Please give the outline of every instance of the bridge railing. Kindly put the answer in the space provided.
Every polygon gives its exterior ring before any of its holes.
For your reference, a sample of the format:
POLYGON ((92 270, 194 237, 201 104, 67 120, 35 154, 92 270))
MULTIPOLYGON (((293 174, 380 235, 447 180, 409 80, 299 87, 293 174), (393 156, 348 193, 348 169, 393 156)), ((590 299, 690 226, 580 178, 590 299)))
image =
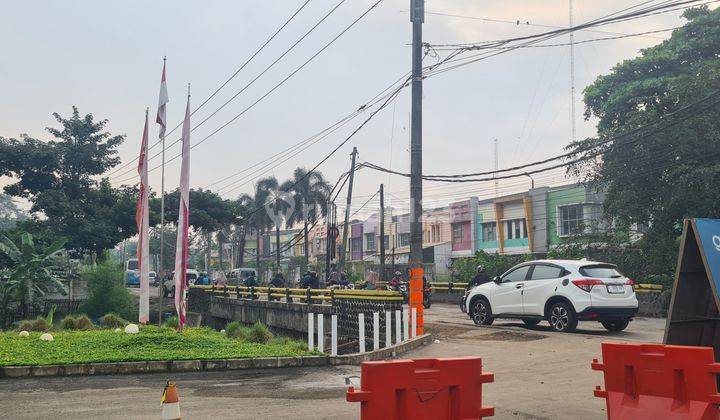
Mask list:
POLYGON ((351 299, 367 301, 404 301, 405 299, 401 293, 393 291, 377 290, 335 289, 313 289, 291 288, 280 288, 264 286, 236 286, 232 285, 220 286, 208 286, 192 285, 191 289, 200 289, 211 295, 241 299, 260 300, 258 299, 290 302, 313 303, 317 304, 325 302, 331 302, 337 299, 351 299))

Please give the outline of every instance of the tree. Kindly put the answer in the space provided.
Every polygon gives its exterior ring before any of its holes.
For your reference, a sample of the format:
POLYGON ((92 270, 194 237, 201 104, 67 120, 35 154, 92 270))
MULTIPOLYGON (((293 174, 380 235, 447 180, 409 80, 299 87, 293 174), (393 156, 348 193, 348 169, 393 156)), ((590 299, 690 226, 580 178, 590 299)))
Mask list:
POLYGON ((331 188, 320 172, 309 172, 303 168, 297 168, 293 174, 293 178, 282 185, 281 189, 285 191, 292 191, 295 204, 295 211, 288 216, 287 223, 290 227, 298 223, 303 224, 305 265, 302 269, 304 272, 309 252, 308 224, 316 222, 320 215, 326 217, 327 209, 327 201, 331 188))
POLYGON ((17 222, 26 219, 25 213, 19 209, 11 197, 5 194, 0 194, 0 232, 14 227, 17 222))
MULTIPOLYGON (((236 203, 222 198, 216 193, 209 190, 197 189, 191 189, 189 196, 189 224, 196 233, 204 235, 206 258, 207 263, 212 242, 212 234, 225 227, 236 222, 238 218, 238 209, 236 203)), ((165 220, 176 225, 178 219, 180 193, 178 188, 165 196, 165 220)), ((160 198, 155 198, 150 203, 151 209, 158 213, 160 208, 160 198)))
POLYGON ((720 121, 718 117, 717 93, 720 88, 720 8, 713 11, 705 6, 687 10, 683 16, 690 21, 686 25, 674 31, 669 39, 653 47, 642 50, 640 56, 616 65, 610 74, 602 76, 584 90, 585 118, 597 118, 598 137, 579 141, 568 147, 587 160, 572 166, 571 171, 584 176, 587 183, 606 192, 605 211, 619 229, 629 232, 639 226, 648 228, 639 244, 648 262, 648 269, 655 273, 672 273, 677 253, 677 238, 681 232, 683 219, 690 217, 720 217, 720 192, 714 180, 720 179, 720 165, 717 160, 720 150, 720 121), (623 133, 634 133, 609 143, 601 145, 604 140, 623 133), (697 102, 713 94, 715 101, 697 102), (592 158, 599 149, 603 158, 592 158), (650 125, 653 129, 640 129, 637 134, 632 131, 650 125), (656 124, 660 117, 664 123, 656 124))
POLYGON ((47 247, 35 244, 32 235, 25 232, 21 237, 21 242, 17 245, 6 236, 0 236, 0 251, 12 260, 13 264, 10 270, 10 275, 8 281, 2 284, 2 294, 5 299, 10 299, 18 302, 24 319, 29 315, 31 306, 35 303, 38 298, 53 290, 57 290, 63 293, 65 292, 63 284, 52 274, 51 269, 54 265, 52 258, 58 254, 62 249, 66 239, 58 239, 51 245, 47 247))
POLYGON ((137 312, 131 294, 125 286, 123 277, 124 271, 122 267, 116 264, 112 263, 110 259, 106 260, 82 273, 81 276, 87 283, 88 287, 88 298, 82 305, 80 309, 89 316, 93 318, 98 318, 109 313, 115 313, 128 320, 137 319, 137 312))
POLYGON ((105 131, 107 120, 96 121, 91 113, 82 117, 74 106, 72 114, 68 119, 53 113, 61 128, 47 128, 54 140, 44 142, 25 135, 17 139, 0 137, 0 174, 13 178, 15 182, 4 187, 4 191, 9 195, 28 199, 32 205, 30 211, 36 218, 36 227, 46 229, 54 235, 68 238, 67 246, 79 252, 92 251, 99 255, 104 255, 102 251, 112 247, 123 239, 135 234, 133 212, 126 211, 134 206, 137 194, 132 188, 114 189, 106 179, 98 182, 95 178, 120 163, 116 148, 122 143, 124 136, 114 136, 105 131))

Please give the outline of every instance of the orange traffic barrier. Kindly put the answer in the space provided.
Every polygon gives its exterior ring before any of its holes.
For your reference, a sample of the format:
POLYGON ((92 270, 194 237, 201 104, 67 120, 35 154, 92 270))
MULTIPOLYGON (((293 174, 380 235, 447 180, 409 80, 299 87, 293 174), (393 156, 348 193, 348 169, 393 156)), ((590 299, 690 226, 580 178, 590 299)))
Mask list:
POLYGON ((176 386, 174 381, 168 381, 163 391, 161 402, 162 405, 161 420, 177 420, 182 418, 180 413, 179 400, 176 386))
POLYGON ((421 267, 410 269, 409 294, 409 306, 416 309, 416 313, 417 321, 415 335, 419 336, 424 334, 424 318, 423 313, 424 309, 423 302, 423 281, 424 269, 421 267))
POLYGON ((636 420, 651 419, 720 419, 720 412, 715 404, 720 404, 720 395, 717 391, 716 374, 720 373, 720 363, 715 363, 713 349, 709 347, 675 346, 671 345, 602 343, 603 362, 594 359, 591 365, 592 369, 604 372, 604 391, 599 385, 594 392, 594 396, 606 399, 608 419, 632 419, 636 420))
POLYGON ((361 420, 392 419, 466 419, 494 416, 494 407, 482 407, 482 384, 494 381, 493 373, 482 373, 482 360, 476 357, 458 358, 403 360, 372 362, 364 362, 361 366, 361 384, 360 391, 351 386, 346 393, 347 402, 361 402, 361 420))

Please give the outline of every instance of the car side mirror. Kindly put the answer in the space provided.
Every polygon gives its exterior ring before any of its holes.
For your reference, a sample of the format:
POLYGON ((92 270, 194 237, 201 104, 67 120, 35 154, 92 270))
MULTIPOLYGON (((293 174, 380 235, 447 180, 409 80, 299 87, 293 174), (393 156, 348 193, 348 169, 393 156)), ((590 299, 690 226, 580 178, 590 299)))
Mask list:
POLYGON ((502 280, 499 276, 495 276, 493 279, 493 282, 499 285, 502 281, 502 280))

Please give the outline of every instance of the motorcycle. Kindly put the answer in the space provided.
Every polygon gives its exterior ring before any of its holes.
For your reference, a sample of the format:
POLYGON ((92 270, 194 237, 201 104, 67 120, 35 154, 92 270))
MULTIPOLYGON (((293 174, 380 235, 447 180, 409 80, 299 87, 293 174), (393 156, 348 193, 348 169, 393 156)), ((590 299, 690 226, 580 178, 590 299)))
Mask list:
POLYGON ((423 292, 423 305, 425 309, 429 309, 430 308, 432 303, 431 299, 432 293, 432 288, 428 285, 424 287, 423 292))

